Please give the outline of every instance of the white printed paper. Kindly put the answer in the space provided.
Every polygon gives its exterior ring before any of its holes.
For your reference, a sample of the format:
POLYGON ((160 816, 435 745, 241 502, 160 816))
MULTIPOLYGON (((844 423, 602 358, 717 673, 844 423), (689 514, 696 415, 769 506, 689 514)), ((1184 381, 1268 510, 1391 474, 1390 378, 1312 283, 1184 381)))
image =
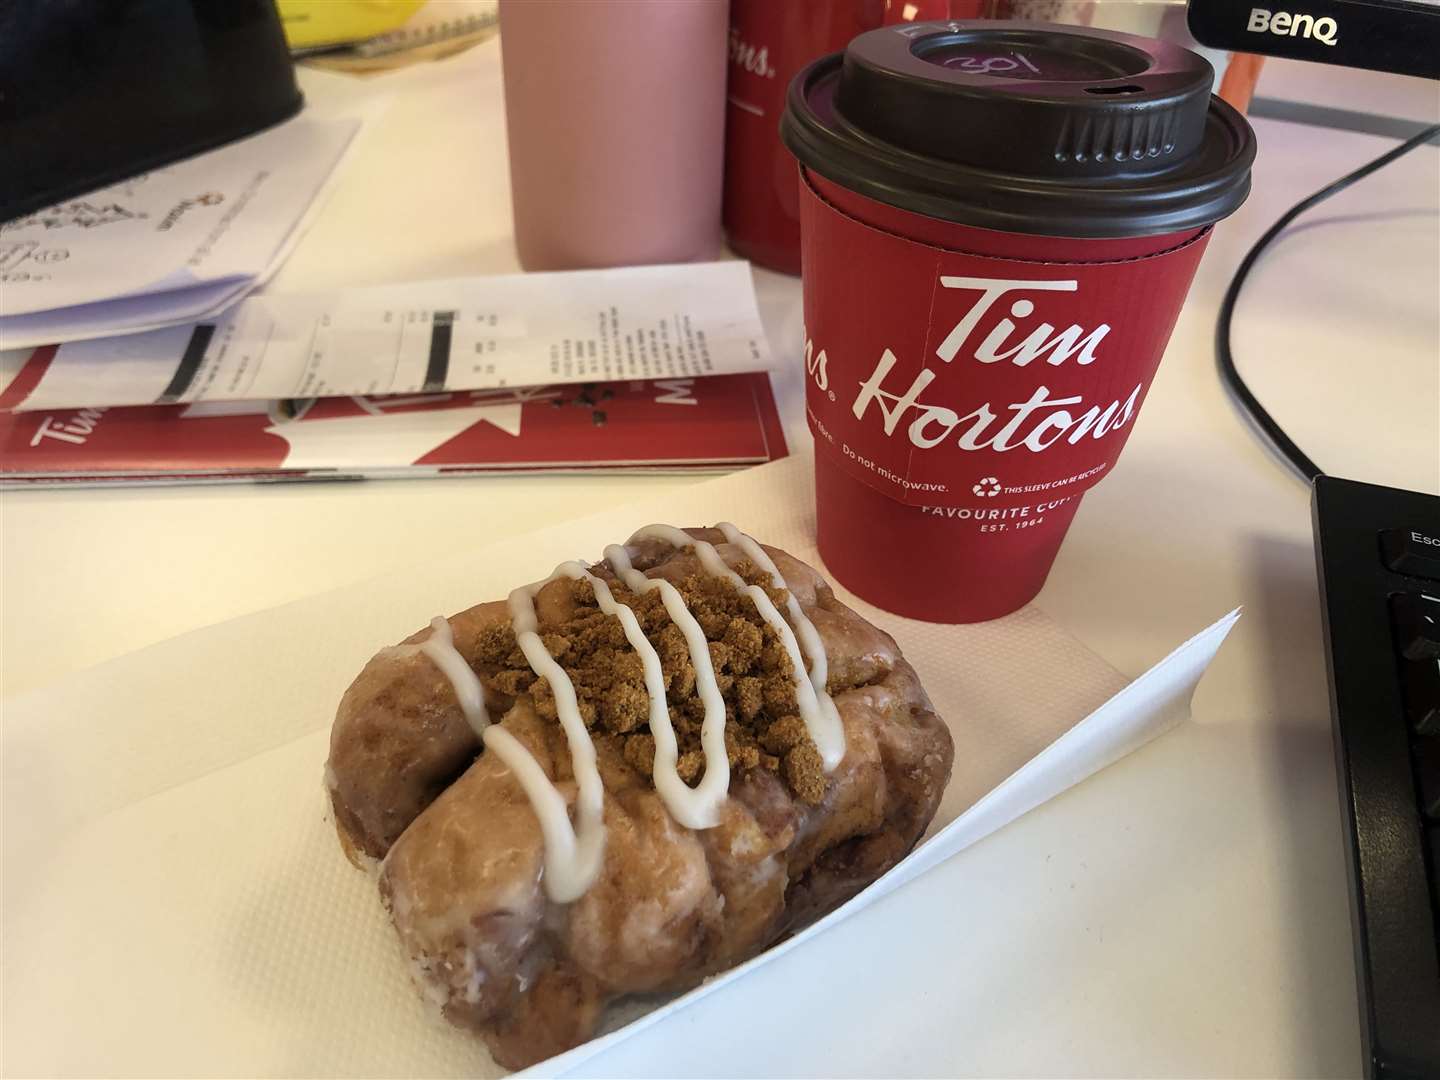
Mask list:
POLYGON ((44 344, 198 316, 236 298, 269 274, 289 248, 309 210, 361 126, 357 117, 321 119, 305 114, 260 133, 0 225, 0 337, 7 348, 44 344))
POLYGON ((477 390, 544 384, 695 377, 767 369, 770 361, 747 262, 721 262, 441 280, 323 294, 252 296, 212 321, 61 346, 37 386, 16 410, 477 390))
POLYGON ((219 281, 147 294, 0 319, 0 343, 6 348, 28 348, 65 341, 73 342, 150 330, 179 323, 189 323, 223 310, 257 287, 252 278, 228 278, 219 281))

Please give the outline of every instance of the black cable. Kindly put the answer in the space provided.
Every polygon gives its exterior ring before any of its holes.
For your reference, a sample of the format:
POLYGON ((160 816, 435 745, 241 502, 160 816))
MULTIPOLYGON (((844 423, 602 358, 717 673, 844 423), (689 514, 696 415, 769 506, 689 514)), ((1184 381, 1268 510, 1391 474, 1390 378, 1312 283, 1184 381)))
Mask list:
POLYGON ((1283 456, 1310 482, 1324 473, 1289 437, 1253 394, 1237 370, 1231 347, 1231 328, 1234 310, 1244 282, 1263 251, 1301 214, 1440 134, 1440 123, 1426 128, 1389 151, 1311 195, 1293 206, 1270 227, 1246 254, 1230 283, 1220 306, 1216 328, 1216 355, 1221 379, 1233 392, 1244 410, 1283 456))

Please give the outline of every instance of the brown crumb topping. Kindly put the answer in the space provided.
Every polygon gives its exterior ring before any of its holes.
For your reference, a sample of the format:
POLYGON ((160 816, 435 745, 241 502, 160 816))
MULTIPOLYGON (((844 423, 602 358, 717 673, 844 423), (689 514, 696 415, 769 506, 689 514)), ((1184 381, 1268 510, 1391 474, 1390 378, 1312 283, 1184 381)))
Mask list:
MULTIPOLYGON (((674 583, 705 634, 709 655, 726 709, 725 741, 731 770, 764 768, 778 774, 799 799, 812 804, 821 802, 827 785, 821 759, 798 714, 792 661, 774 629, 762 620, 753 601, 722 578, 698 573, 674 583)), ((571 678, 582 718, 594 736, 618 740, 623 759, 647 778, 653 767, 656 743, 649 729, 649 701, 641 659, 628 642, 619 618, 600 612, 589 582, 570 583, 575 613, 564 625, 546 627, 541 640, 571 678)), ((600 566, 592 571, 606 579, 617 601, 629 607, 660 659, 669 712, 679 747, 678 772, 685 783, 696 783, 705 766, 700 737, 705 708, 696 690, 696 673, 684 635, 669 617, 657 590, 637 596, 600 566)), ((559 722, 551 686, 530 669, 508 625, 497 625, 482 633, 476 663, 486 687, 512 698, 529 694, 540 717, 559 722)), ((768 576, 746 561, 734 567, 743 579, 764 589, 779 610, 784 609, 788 594, 771 586, 768 576)))

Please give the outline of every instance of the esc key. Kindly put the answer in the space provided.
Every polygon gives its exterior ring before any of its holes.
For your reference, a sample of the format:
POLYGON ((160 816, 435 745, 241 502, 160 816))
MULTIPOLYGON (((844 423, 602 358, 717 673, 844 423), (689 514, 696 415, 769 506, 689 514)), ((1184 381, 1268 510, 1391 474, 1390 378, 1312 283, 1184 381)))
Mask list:
POLYGON ((1440 580, 1440 536, 1415 529, 1390 529, 1380 533, 1382 554, 1386 565, 1394 572, 1434 580, 1440 580))

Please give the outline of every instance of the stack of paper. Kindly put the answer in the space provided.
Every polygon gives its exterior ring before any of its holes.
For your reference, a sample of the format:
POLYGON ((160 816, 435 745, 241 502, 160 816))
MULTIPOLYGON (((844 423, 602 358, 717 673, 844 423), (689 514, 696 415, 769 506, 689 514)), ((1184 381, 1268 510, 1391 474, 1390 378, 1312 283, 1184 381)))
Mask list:
POLYGON ((342 397, 270 402, 223 402, 41 412, 0 412, 0 487, 201 483, 267 480, 380 478, 569 471, 707 472, 762 463, 786 456, 786 444, 765 373, 410 395, 342 397))
POLYGON ((770 360, 747 263, 722 262, 432 281, 317 295, 255 295, 203 321, 37 349, 0 396, 0 483, 11 484, 435 475, 528 469, 729 468, 782 458, 786 452, 766 370, 770 360))
POLYGON ((0 384, 0 485, 424 476, 526 469, 731 468, 782 458, 786 450, 766 374, 770 362, 748 264, 733 262, 423 281, 321 294, 275 294, 261 289, 315 214, 367 112, 327 91, 332 100, 252 137, 0 225, 0 348, 13 378, 0 384))
POLYGON ((356 117, 325 119, 305 114, 253 136, 0 225, 0 348, 37 346, 131 332, 203 318, 227 307, 268 278, 292 248, 361 124, 356 117))

